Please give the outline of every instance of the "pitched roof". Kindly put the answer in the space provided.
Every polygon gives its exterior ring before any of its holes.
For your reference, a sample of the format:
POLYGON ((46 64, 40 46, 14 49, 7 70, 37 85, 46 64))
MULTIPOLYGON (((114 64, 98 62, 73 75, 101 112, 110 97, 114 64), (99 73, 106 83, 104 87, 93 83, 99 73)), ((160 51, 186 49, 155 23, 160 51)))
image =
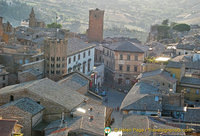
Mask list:
POLYGON ((78 90, 83 87, 87 85, 88 85, 89 79, 88 79, 82 75, 81 75, 77 73, 73 73, 75 74, 70 74, 67 78, 61 79, 63 80, 58 81, 59 84, 65 86, 63 87, 68 88, 75 91, 78 90))
POLYGON ((12 92, 18 92, 26 90, 39 96, 52 101, 61 105, 66 108, 66 109, 71 111, 74 108, 83 102, 83 101, 88 99, 88 98, 81 94, 68 88, 66 88, 59 84, 47 78, 44 78, 44 79, 28 82, 23 83, 15 85, 5 87, 5 88, 0 89, 0 94, 4 94, 12 92))
POLYGON ((95 46, 89 43, 87 43, 82 40, 78 38, 69 38, 68 41, 68 46, 67 55, 70 56, 76 53, 90 48, 95 47, 95 46))
POLYGON ((150 77, 154 76, 159 75, 164 78, 171 82, 173 82, 173 83, 177 81, 178 80, 170 76, 172 75, 168 72, 162 69, 158 69, 160 70, 156 70, 148 72, 141 73, 138 77, 139 78, 143 79, 142 78, 150 77))
POLYGON ((189 44, 179 44, 175 47, 178 49, 191 50, 200 50, 200 46, 193 45, 189 44))
MULTIPOLYGON (((86 103, 79 106, 80 107, 86 111, 85 113, 81 113, 76 110, 73 113, 73 117, 67 117, 65 118, 65 122, 62 127, 63 128, 68 127, 69 133, 72 132, 76 132, 85 133, 97 136, 104 136, 105 120, 105 116, 106 107, 102 105, 90 103, 86 103), (93 116, 93 118, 91 121, 90 117, 93 116), (92 108, 92 111, 88 109, 92 108)), ((61 121, 59 120, 56 121, 52 122, 44 129, 46 130, 45 133, 49 133, 51 134, 53 130, 55 132, 60 127, 61 121), (55 130, 50 129, 52 128, 55 128, 55 130)))
POLYGON ((157 120, 152 117, 145 116, 139 115, 127 115, 123 117, 122 126, 122 128, 131 129, 131 132, 126 132, 122 134, 125 136, 136 135, 140 135, 151 136, 152 134, 152 133, 156 135, 162 135, 164 133, 164 135, 185 135, 185 133, 183 132, 171 132, 169 131, 165 133, 163 132, 161 132, 163 130, 174 130, 179 128, 174 127, 164 124, 162 123, 164 122, 159 122, 159 120, 157 120), (159 130, 156 132, 152 132, 151 129, 159 130), (140 132, 138 130, 145 130, 143 131, 145 132, 140 132), (135 129, 135 130, 134 132, 133 129, 135 129), (160 130, 160 132, 158 131, 160 130))
POLYGON ((125 110, 134 110, 148 110, 152 111, 160 109, 161 112, 161 107, 159 103, 158 102, 154 100, 156 95, 157 97, 160 94, 159 89, 147 83, 141 82, 137 83, 131 88, 131 89, 124 99, 121 105, 120 109, 125 110))
POLYGON ((21 74, 29 73, 32 74, 32 75, 37 77, 38 76, 42 75, 42 72, 39 71, 35 69, 30 69, 23 71, 18 73, 21 74))
POLYGON ((17 100, 6 104, 1 106, 0 107, 1 108, 12 106, 15 106, 24 111, 27 112, 32 113, 30 114, 34 115, 38 113, 44 109, 44 107, 36 102, 29 98, 24 98, 17 100))
POLYGON ((168 61, 168 63, 166 67, 167 68, 181 68, 182 66, 181 62, 168 61))
POLYGON ((102 45, 105 47, 115 51, 129 52, 144 53, 144 51, 136 46, 135 43, 134 43, 127 41, 123 41, 121 42, 117 42, 113 43, 110 45, 102 45))
POLYGON ((15 125, 17 122, 16 120, 10 120, 0 119, 0 135, 3 136, 10 136, 11 135, 15 125))
POLYGON ((186 77, 182 77, 181 80, 181 84, 187 84, 196 85, 200 86, 200 78, 186 77))

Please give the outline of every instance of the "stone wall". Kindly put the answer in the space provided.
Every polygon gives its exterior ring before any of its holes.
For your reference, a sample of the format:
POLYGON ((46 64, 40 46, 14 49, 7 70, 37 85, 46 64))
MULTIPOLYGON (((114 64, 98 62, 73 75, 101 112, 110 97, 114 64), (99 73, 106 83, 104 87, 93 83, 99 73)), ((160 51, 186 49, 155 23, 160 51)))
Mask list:
POLYGON ((14 106, 9 106, 11 107, 4 108, 0 108, 0 117, 1 115, 3 119, 11 119, 18 120, 18 124, 22 125, 23 126, 22 131, 23 134, 24 132, 24 136, 31 136, 31 132, 32 128, 31 123, 31 114, 25 112, 14 106))
POLYGON ((38 102, 43 106, 45 107, 44 114, 44 120, 48 122, 56 120, 61 118, 61 114, 63 111, 67 114, 70 112, 67 109, 60 105, 54 102, 53 101, 40 96, 33 93, 31 93, 25 90, 26 91, 19 91, 21 90, 17 91, 1 95, 0 96, 0 105, 6 104, 6 103, 10 102, 10 98, 11 94, 14 98, 14 100, 16 100, 26 97, 27 97, 34 100, 34 101, 38 102))

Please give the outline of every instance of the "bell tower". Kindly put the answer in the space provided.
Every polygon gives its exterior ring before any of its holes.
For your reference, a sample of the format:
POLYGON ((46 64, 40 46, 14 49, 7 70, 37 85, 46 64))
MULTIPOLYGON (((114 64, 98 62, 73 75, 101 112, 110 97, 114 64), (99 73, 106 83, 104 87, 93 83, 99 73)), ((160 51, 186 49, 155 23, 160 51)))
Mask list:
POLYGON ((29 27, 35 27, 36 25, 36 20, 35 15, 33 7, 32 10, 29 16, 29 27))

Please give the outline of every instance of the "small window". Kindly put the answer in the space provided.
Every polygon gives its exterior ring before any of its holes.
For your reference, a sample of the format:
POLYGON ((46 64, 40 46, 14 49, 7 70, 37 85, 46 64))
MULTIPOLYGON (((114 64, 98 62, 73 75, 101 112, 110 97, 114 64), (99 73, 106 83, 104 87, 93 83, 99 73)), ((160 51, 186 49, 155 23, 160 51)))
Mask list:
POLYGON ((3 75, 3 80, 5 80, 5 75, 3 75))
POLYGON ((90 49, 88 52, 88 56, 90 56, 90 49))
POLYGON ((3 87, 7 86, 5 85, 7 84, 3 83, 3 87))
POLYGON ((165 86, 165 83, 163 83, 163 86, 165 86))
POLYGON ((83 54, 83 58, 85 58, 85 51, 83 54))
POLYGON ((38 104, 40 104, 40 101, 37 101, 38 104))
POLYGON ((130 60, 130 55, 127 55, 127 60, 130 60))
POLYGON ((57 61, 60 61, 60 57, 57 57, 57 61))
POLYGON ((80 60, 80 53, 78 56, 78 60, 80 60))
POLYGON ((138 57, 139 56, 135 55, 135 61, 138 61, 138 57))
POLYGON ((54 68, 54 64, 51 64, 51 67, 54 68))
POLYGON ((65 66, 65 64, 62 64, 62 68, 66 67, 65 66))
POLYGON ((51 74, 54 74, 54 71, 51 71, 51 74))
POLYGON ((62 57, 62 61, 65 61, 65 57, 62 57))
POLYGON ((134 66, 134 72, 135 72, 139 71, 137 70, 137 66, 134 66))
POLYGON ((59 69, 57 72, 56 70, 56 74, 60 74, 60 73, 59 69))
POLYGON ((12 94, 10 97, 10 101, 14 101, 14 96, 12 94))
POLYGON ((199 90, 196 90, 196 94, 199 94, 199 90))
POLYGON ((76 60, 76 56, 74 56, 74 63, 76 60))
POLYGON ((122 71, 123 69, 123 65, 119 65, 119 70, 122 71))
POLYGON ((71 59, 70 57, 68 63, 70 64, 71 63, 71 59))
POLYGON ((120 54, 120 60, 123 60, 123 56, 124 55, 120 54))
POLYGON ((57 64, 57 68, 60 68, 60 64, 57 64))
POLYGON ((55 58, 53 57, 51 57, 51 61, 55 61, 55 58))
POLYGON ((130 65, 127 65, 127 72, 131 71, 130 70, 130 65))

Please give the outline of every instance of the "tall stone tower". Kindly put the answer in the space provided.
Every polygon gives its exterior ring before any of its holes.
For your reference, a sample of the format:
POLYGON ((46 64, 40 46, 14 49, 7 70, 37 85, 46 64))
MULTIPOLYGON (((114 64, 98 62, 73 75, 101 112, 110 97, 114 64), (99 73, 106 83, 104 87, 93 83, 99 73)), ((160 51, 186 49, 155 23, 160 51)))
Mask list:
POLYGON ((36 21, 37 23, 35 16, 34 9, 32 7, 32 10, 29 16, 29 27, 35 27, 36 25, 36 21))
POLYGON ((55 81, 58 81, 62 76, 63 75, 67 74, 67 55, 68 39, 69 31, 65 30, 62 30, 62 34, 64 35, 64 38, 60 39, 57 33, 55 37, 47 38, 45 41, 44 49, 45 63, 45 71, 46 77, 47 77, 55 81))
POLYGON ((3 17, 0 17, 0 37, 4 36, 3 35, 3 17))
POLYGON ((89 30, 88 28, 87 33, 89 41, 96 41, 100 42, 103 41, 103 32, 104 16, 104 12, 103 10, 99 10, 98 8, 94 10, 90 10, 89 13, 89 30))

